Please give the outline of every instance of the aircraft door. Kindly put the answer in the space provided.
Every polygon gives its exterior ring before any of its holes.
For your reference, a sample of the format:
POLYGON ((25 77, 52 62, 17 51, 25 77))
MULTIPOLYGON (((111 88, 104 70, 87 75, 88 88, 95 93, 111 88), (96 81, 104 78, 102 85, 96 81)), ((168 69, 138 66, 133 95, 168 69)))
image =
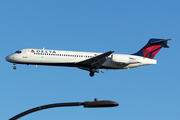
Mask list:
POLYGON ((27 51, 25 49, 22 53, 22 57, 25 58, 27 58, 27 51))

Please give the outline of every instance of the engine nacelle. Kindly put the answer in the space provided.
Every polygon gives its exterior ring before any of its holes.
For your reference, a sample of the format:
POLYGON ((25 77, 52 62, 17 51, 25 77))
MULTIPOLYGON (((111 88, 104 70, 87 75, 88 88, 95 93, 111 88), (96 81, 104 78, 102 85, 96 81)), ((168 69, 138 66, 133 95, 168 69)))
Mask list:
POLYGON ((113 54, 111 58, 112 62, 118 64, 131 64, 138 63, 138 61, 134 58, 127 56, 123 55, 113 54))

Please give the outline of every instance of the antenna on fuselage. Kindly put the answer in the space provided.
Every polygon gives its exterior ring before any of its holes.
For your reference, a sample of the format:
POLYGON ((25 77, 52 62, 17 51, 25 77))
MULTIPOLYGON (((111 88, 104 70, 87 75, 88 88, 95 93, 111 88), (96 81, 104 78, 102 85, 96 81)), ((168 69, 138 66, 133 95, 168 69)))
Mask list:
POLYGON ((45 48, 46 47, 43 47, 43 51, 45 48))

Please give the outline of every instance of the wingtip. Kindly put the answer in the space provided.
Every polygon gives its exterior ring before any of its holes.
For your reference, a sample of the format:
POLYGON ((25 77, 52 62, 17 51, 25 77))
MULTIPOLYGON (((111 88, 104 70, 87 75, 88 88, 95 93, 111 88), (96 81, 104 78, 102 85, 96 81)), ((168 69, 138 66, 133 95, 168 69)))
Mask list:
POLYGON ((176 38, 169 38, 171 39, 166 39, 168 40, 172 40, 176 38))
POLYGON ((114 53, 116 51, 107 51, 110 53, 114 53))

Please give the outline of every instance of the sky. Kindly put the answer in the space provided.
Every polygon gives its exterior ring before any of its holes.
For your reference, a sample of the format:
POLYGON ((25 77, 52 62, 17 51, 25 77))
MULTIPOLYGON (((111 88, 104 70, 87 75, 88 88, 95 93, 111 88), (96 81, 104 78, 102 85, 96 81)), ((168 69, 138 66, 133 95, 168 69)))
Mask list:
POLYGON ((82 119, 91 120, 146 120, 180 120, 180 87, 179 61, 180 57, 178 51, 179 46, 180 12, 180 0, 152 0, 148 1, 142 0, 110 0, 68 0, 64 1, 54 0, 34 0, 28 1, 20 0, 16 1, 10 0, 0 2, 0 38, 1 42, 0 47, 1 51, 0 60, 1 69, 0 90, 0 120, 6 120, 20 113, 32 108, 43 105, 57 103, 93 101, 95 97, 101 100, 111 100, 119 103, 119 107, 105 108, 96 108, 70 107, 53 108, 40 111, 27 115, 18 120, 46 120, 71 119, 78 120, 82 119), (44 49, 95 52, 100 52, 102 53, 113 50, 117 54, 131 54, 136 52, 144 46, 150 38, 160 38, 162 39, 175 38, 174 40, 168 42, 169 48, 164 48, 153 58, 157 60, 157 64, 122 70, 101 70, 106 73, 96 73, 94 77, 90 77, 88 71, 84 71, 77 68, 44 66, 26 65, 17 65, 17 69, 13 71, 13 64, 5 61, 5 57, 20 49, 29 48, 44 49))

